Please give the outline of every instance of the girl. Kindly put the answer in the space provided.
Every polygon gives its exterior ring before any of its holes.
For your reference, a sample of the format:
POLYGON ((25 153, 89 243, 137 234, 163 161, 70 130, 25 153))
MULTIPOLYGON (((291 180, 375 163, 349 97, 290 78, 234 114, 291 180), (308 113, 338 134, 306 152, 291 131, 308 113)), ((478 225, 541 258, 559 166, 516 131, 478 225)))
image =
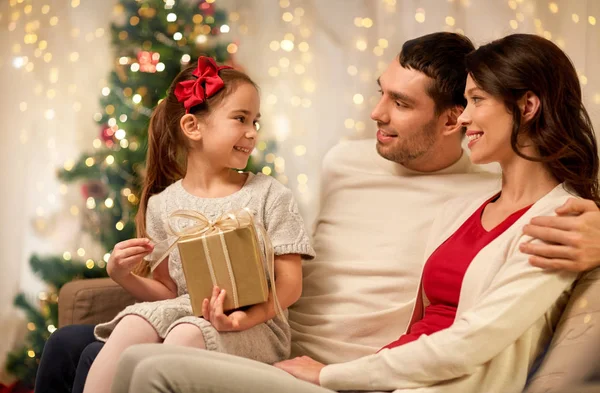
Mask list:
POLYGON ((492 195, 474 196, 449 202, 433 227, 413 317, 405 334, 375 354, 351 362, 325 366, 309 358, 298 358, 275 365, 299 378, 327 388, 323 389, 298 385, 288 392, 329 392, 333 390, 456 392, 516 393, 522 391, 533 363, 549 341, 577 274, 558 271, 545 271, 531 265, 521 249, 526 243, 538 241, 522 234, 523 227, 534 216, 552 215, 572 195, 590 199, 599 205, 598 174, 599 164, 596 138, 588 115, 583 105, 578 76, 570 60, 555 44, 539 36, 518 34, 509 36, 481 47, 467 56, 466 108, 459 118, 458 125, 465 129, 472 161, 478 164, 497 162, 502 166, 502 188, 492 195))
POLYGON ((150 120, 146 174, 137 221, 138 231, 143 238, 127 240, 116 245, 109 260, 108 271, 110 277, 143 302, 129 306, 110 322, 95 326, 95 336, 106 343, 91 367, 84 389, 85 393, 108 392, 115 372, 117 360, 124 349, 138 343, 164 343, 194 347, 238 355, 269 363, 287 359, 290 351, 290 330, 286 322, 276 316, 272 293, 267 302, 225 314, 222 308, 226 292, 215 288, 210 302, 206 298, 202 318, 193 316, 179 254, 176 248, 154 271, 151 279, 131 272, 153 249, 153 242, 166 239, 165 223, 171 212, 181 209, 196 210, 212 221, 225 212, 247 207, 256 213, 257 222, 264 225, 273 245, 275 256, 275 289, 282 308, 286 308, 297 300, 301 292, 301 256, 312 258, 314 254, 291 192, 271 177, 238 172, 234 168, 245 168, 255 145, 259 123, 259 98, 257 86, 248 76, 229 67, 218 67, 212 58, 200 57, 197 65, 186 68, 175 78, 165 99, 159 103, 150 120))

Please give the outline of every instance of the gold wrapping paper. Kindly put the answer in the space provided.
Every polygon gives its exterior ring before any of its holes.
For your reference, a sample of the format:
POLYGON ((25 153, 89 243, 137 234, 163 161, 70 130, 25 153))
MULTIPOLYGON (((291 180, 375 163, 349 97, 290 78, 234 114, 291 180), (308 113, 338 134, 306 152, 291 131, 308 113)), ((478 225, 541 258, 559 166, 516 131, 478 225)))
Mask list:
POLYGON ((264 302, 268 300, 268 292, 267 282, 261 256, 261 250, 254 227, 250 225, 234 229, 208 235, 182 237, 177 243, 194 314, 202 316, 202 303, 205 298, 210 299, 214 285, 227 291, 224 303, 224 310, 230 310, 264 302))
POLYGON ((216 220, 209 220, 199 212, 188 210, 178 210, 171 213, 167 221, 168 238, 155 244, 153 252, 145 258, 149 263, 152 272, 166 259, 174 247, 178 246, 183 266, 184 273, 193 308, 193 314, 202 315, 202 301, 211 297, 213 287, 217 285, 226 290, 227 295, 224 301, 224 310, 229 310, 266 301, 270 291, 272 295, 276 313, 282 320, 287 321, 280 304, 275 290, 274 253, 273 247, 264 227, 260 224, 255 225, 252 212, 246 208, 225 213, 216 220), (172 221, 179 218, 189 219, 195 224, 182 230, 176 229, 172 221), (264 264, 256 230, 260 231, 265 247, 264 264), (268 272, 268 282, 265 277, 265 267, 268 272))

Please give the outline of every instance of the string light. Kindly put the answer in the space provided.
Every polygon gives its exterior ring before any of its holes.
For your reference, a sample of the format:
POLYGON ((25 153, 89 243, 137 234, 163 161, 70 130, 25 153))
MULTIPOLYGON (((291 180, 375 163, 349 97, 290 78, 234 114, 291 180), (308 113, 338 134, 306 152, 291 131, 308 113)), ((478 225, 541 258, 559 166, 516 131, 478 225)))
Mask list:
POLYGON ((419 23, 424 23, 425 21, 425 10, 421 8, 419 8, 416 13, 415 16, 415 20, 419 23))
POLYGON ((299 51, 304 52, 308 52, 310 48, 309 44, 306 42, 301 42, 298 46, 299 51))
POLYGON ((297 156, 301 156, 305 155, 307 150, 305 146, 303 145, 299 145, 294 148, 294 154, 297 156))

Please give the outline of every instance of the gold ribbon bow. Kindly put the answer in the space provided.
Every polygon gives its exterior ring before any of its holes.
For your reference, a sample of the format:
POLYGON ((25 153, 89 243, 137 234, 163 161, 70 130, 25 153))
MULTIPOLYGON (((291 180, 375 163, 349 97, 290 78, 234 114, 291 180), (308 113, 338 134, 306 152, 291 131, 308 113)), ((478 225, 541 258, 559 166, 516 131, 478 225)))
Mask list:
MULTIPOLYGON (((151 271, 154 271, 159 264, 170 254, 173 249, 182 238, 193 236, 207 236, 247 226, 254 226, 260 233, 264 242, 265 248, 265 255, 260 253, 263 264, 267 269, 269 276, 269 289, 272 294, 277 315, 287 322, 277 296, 275 285, 274 262, 274 252, 273 247, 264 227, 259 224, 255 224, 254 216, 251 210, 247 208, 243 208, 230 212, 226 213, 215 220, 210 220, 205 216, 198 212, 190 210, 177 210, 170 214, 167 223, 167 232, 170 237, 156 244, 152 255, 159 252, 161 256, 157 259, 150 262, 151 271), (172 220, 178 218, 183 218, 193 221, 195 224, 180 230, 172 224, 172 220), (169 244, 173 237, 176 238, 169 244)), ((235 293, 231 294, 234 298, 234 304, 237 304, 237 295, 235 281, 232 268, 228 261, 228 269, 231 282, 235 293)), ((216 279, 210 265, 211 277, 214 285, 216 285, 216 279)))

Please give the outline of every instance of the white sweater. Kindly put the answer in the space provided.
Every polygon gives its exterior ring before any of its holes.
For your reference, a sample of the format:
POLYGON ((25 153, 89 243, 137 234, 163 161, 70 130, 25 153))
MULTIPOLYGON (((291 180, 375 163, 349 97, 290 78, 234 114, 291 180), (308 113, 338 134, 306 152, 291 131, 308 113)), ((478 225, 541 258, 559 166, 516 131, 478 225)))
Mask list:
POLYGON ((412 171, 379 156, 375 147, 375 140, 368 140, 344 142, 331 149, 324 160, 321 210, 316 222, 313 242, 317 257, 313 260, 304 262, 303 296, 290 309, 289 318, 292 329, 292 356, 308 355, 326 364, 344 362, 373 354, 383 346, 395 340, 406 330, 411 314, 423 264, 427 238, 434 219, 445 202, 458 195, 480 193, 498 189, 500 185, 498 175, 485 172, 472 165, 466 153, 457 163, 439 172, 425 174, 412 171))
MULTIPOLYGON (((515 393, 523 391, 529 367, 549 340, 576 275, 572 273, 547 271, 531 266, 528 262, 528 256, 519 251, 518 244, 534 240, 522 234, 522 228, 532 217, 540 215, 554 215, 554 210, 572 196, 560 185, 536 203, 506 231, 479 252, 470 264, 463 281, 456 318, 451 327, 428 336, 422 336, 416 341, 350 362, 324 367, 320 378, 322 386, 336 390, 393 390, 397 392, 458 393, 515 393)), ((446 239, 487 199, 494 195, 490 193, 478 198, 462 198, 447 204, 434 224, 426 252, 427 257, 446 239)), ((414 320, 418 318, 423 309, 417 305, 414 320)))

